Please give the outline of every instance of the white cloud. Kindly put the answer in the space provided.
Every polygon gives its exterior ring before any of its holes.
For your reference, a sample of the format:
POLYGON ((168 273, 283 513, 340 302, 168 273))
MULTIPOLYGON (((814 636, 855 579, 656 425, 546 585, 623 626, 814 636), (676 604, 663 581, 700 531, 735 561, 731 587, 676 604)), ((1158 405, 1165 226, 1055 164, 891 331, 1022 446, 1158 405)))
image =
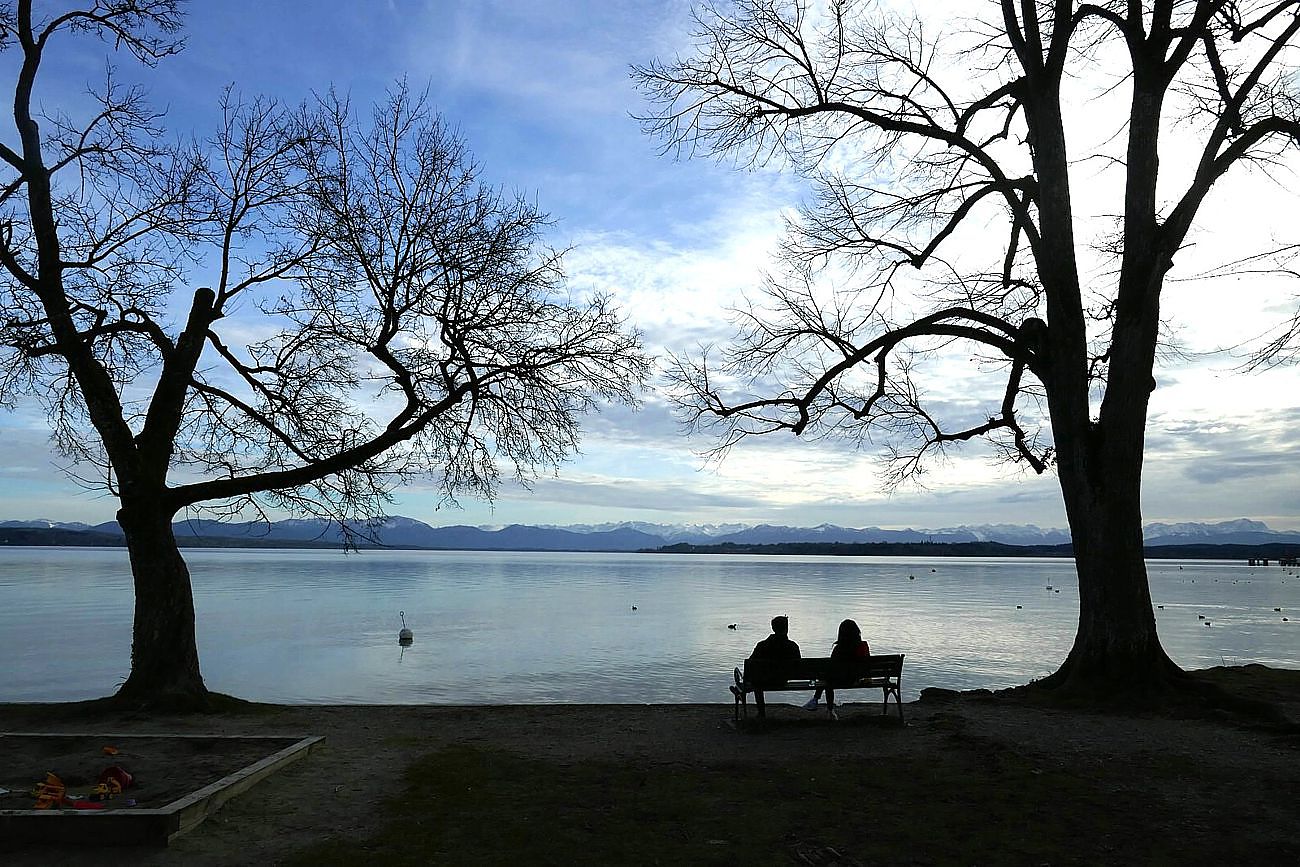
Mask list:
POLYGON ((613 293, 632 322, 644 330, 651 346, 679 351, 691 348, 698 342, 721 339, 731 332, 729 309, 759 285, 783 226, 782 219, 793 195, 788 185, 755 178, 751 184, 737 184, 734 195, 721 197, 713 209, 685 224, 676 224, 656 237, 626 233, 590 233, 579 237, 566 262, 574 286, 613 293))
POLYGON ((561 0, 544 3, 520 3, 509 0, 482 0, 478 2, 432 3, 403 24, 399 54, 412 79, 430 79, 439 93, 458 103, 470 97, 491 99, 509 105, 513 112, 534 116, 552 115, 556 125, 583 123, 588 115, 623 115, 633 106, 627 79, 628 65, 673 49, 683 39, 686 3, 645 0, 561 0))

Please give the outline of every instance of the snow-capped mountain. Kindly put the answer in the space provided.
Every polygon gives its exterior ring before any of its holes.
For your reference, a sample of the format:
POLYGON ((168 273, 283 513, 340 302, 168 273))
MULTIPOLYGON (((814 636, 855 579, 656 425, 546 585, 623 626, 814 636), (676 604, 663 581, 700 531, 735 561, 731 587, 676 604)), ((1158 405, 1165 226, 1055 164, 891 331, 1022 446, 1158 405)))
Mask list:
POLYGON ((1146 544, 1154 546, 1196 544, 1265 544, 1271 542, 1291 542, 1300 540, 1300 533, 1274 531, 1263 522, 1243 518, 1210 524, 1196 523, 1152 523, 1144 527, 1144 539, 1146 544))
POLYGON ((950 536, 965 535, 971 537, 971 541, 994 542, 1016 545, 1056 545, 1070 543, 1070 535, 1068 530, 1057 528, 1041 528, 1035 525, 992 524, 993 525, 966 525, 934 531, 936 533, 950 536))
POLYGON ((79 522, 57 522, 47 519, 41 518, 37 519, 0 521, 0 527, 27 528, 58 529, 85 531, 92 529, 91 525, 79 522))
POLYGON ((694 523, 678 525, 633 521, 592 524, 558 525, 539 525, 541 529, 553 529, 579 533, 599 533, 620 530, 631 530, 662 538, 671 543, 683 542, 694 543, 708 542, 716 538, 748 529, 749 525, 738 523, 710 524, 700 524, 694 523))
POLYGON ((1262 522, 1244 518, 1211 524, 1199 523, 1152 523, 1144 526, 1144 537, 1173 536, 1217 536, 1244 532, 1263 533, 1275 532, 1262 522))
MULTIPOLYGON (((1070 542, 1068 531, 1031 525, 968 525, 939 529, 848 528, 826 523, 808 528, 782 525, 702 524, 673 525, 633 522, 561 526, 512 525, 496 528, 456 525, 435 527, 410 517, 390 516, 369 527, 359 526, 351 541, 364 545, 374 543, 390 547, 473 550, 595 551, 629 551, 658 548, 681 543, 704 545, 730 544, 749 545, 792 543, 938 543, 995 542, 1008 545, 1060 545, 1070 542)), ((246 540, 248 545, 341 544, 344 538, 339 526, 317 519, 290 519, 268 523, 231 523, 202 519, 175 522, 174 531, 182 543, 194 538, 223 539, 234 545, 246 540)), ((1143 530, 1147 545, 1234 544, 1300 543, 1300 532, 1275 532, 1262 522, 1243 518, 1219 523, 1152 523, 1143 530)), ((0 521, 0 528, 93 532, 115 537, 122 533, 115 521, 93 526, 37 519, 0 521)))
POLYGON ((941 543, 987 541, 997 541, 1007 544, 1063 544, 1069 542, 1068 531, 1017 525, 964 526, 940 529, 885 529, 877 527, 852 528, 826 523, 811 527, 798 527, 782 525, 708 524, 692 524, 672 525, 642 522, 620 522, 590 525, 548 525, 543 528, 585 533, 630 529, 663 538, 669 544, 684 543, 695 544, 764 544, 794 542, 848 543, 899 542, 932 542, 941 543))

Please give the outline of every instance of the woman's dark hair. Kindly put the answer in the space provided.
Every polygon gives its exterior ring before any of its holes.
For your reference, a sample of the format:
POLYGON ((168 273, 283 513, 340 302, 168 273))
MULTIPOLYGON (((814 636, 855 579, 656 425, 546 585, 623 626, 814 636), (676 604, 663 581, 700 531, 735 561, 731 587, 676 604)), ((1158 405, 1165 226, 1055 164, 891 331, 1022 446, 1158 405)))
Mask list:
POLYGON ((859 627, 853 619, 845 619, 840 623, 836 640, 836 644, 840 644, 855 645, 861 642, 861 632, 859 627))

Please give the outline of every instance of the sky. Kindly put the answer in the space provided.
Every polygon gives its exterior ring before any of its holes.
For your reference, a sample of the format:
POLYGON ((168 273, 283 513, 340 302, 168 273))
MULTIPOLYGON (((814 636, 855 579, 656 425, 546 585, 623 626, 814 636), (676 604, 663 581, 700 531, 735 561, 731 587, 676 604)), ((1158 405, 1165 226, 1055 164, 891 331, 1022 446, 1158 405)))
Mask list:
MULTIPOLYGON (((689 52, 691 24, 686 0, 377 0, 365 3, 321 3, 308 0, 226 0, 189 5, 186 51, 164 62, 145 79, 172 132, 203 134, 214 126, 221 87, 297 102, 332 85, 366 104, 401 78, 423 89, 481 163, 486 181, 528 194, 556 220, 549 242, 572 249, 565 261, 572 287, 610 293, 653 351, 690 349, 700 341, 723 340, 730 331, 728 310, 758 286, 788 217, 807 192, 802 181, 776 166, 745 171, 723 162, 666 157, 631 116, 646 107, 628 75, 629 65, 689 52)), ((415 484, 399 490, 390 511, 435 524, 755 523, 932 528, 998 523, 1066 526, 1057 481, 994 463, 978 445, 931 469, 923 486, 884 490, 878 457, 840 443, 810 443, 791 436, 752 439, 717 465, 700 456, 710 442, 685 437, 659 389, 650 390, 637 411, 611 407, 585 420, 581 454, 525 489, 506 483, 493 503, 464 498, 460 508, 439 507, 433 488, 415 484)), ((1192 281, 1170 285, 1166 324, 1185 352, 1162 361, 1148 430, 1143 509, 1145 521, 1216 521, 1250 516, 1278 529, 1300 529, 1300 369, 1286 368, 1246 375, 1234 371, 1239 359, 1209 351, 1252 335, 1288 314, 1297 289, 1246 282, 1192 281)), ((115 501, 66 480, 48 446, 46 419, 30 405, 0 415, 0 518, 98 522, 113 518, 115 501)), ((1231 245, 1238 232, 1281 231, 1296 202, 1254 179, 1216 196, 1203 238, 1231 245)), ((71 100, 102 73, 107 49, 96 42, 59 61, 41 95, 48 101, 71 100)), ((941 398, 958 400, 974 385, 969 371, 944 368, 932 374, 941 398)), ((12 139, 12 124, 0 127, 0 138, 12 139)))

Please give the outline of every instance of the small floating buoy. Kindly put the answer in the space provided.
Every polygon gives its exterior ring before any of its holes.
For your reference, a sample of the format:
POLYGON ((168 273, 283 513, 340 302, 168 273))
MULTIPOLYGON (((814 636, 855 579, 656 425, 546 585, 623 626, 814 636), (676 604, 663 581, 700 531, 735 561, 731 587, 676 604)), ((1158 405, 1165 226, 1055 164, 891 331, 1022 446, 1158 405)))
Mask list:
POLYGON ((913 575, 909 575, 909 580, 915 580, 915 576, 913 575))
POLYGON ((404 618, 404 611, 399 611, 399 619, 401 617, 402 627, 399 631, 398 641, 402 645, 410 645, 413 641, 413 632, 406 626, 404 618))
POLYGON ((930 571, 933 573, 937 572, 938 571, 934 568, 933 567, 930 571))
POLYGON ((729 624, 727 628, 731 630, 736 630, 737 628, 737 624, 733 623, 729 624))

